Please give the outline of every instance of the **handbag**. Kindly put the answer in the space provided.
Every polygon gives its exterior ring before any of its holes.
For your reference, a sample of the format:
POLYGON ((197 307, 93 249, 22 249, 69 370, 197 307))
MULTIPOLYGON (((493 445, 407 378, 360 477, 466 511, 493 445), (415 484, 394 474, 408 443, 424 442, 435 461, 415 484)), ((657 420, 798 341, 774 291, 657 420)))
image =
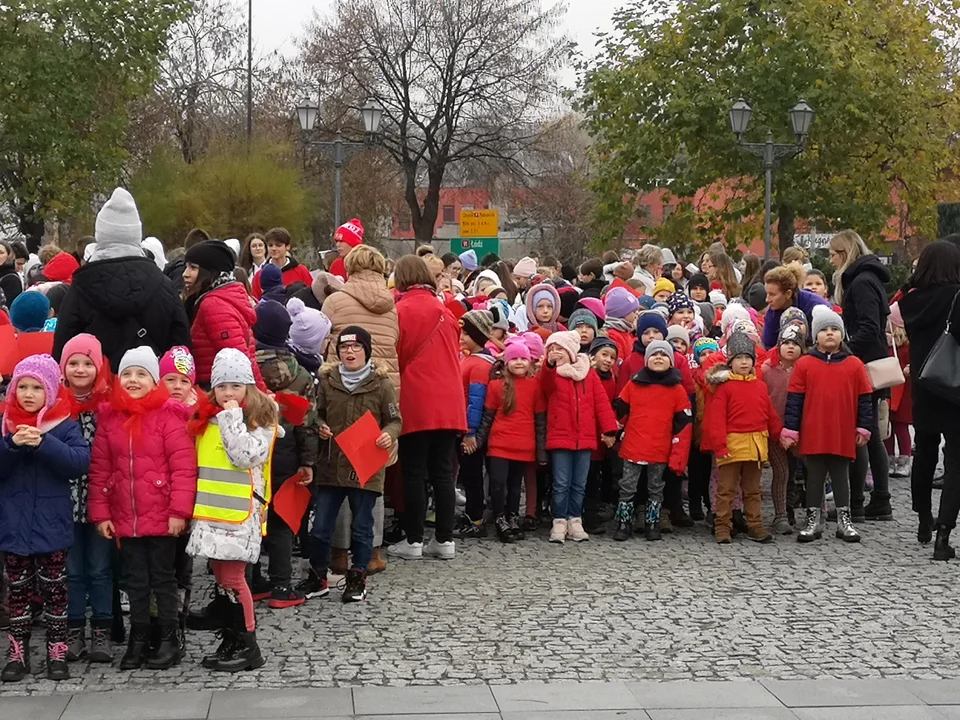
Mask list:
POLYGON ((905 384, 905 378, 898 358, 894 356, 880 359, 866 363, 866 368, 872 385, 874 390, 881 390, 905 384))
POLYGON ((959 290, 951 304, 944 332, 937 341, 925 359, 917 377, 917 382, 928 391, 942 397, 952 403, 960 405, 960 346, 951 333, 952 318, 957 299, 960 295, 959 290))

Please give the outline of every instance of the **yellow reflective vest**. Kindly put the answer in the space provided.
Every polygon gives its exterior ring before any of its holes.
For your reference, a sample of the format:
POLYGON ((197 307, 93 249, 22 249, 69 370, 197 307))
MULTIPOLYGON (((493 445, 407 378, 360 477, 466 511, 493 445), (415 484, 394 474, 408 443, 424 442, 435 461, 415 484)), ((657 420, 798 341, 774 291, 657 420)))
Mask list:
POLYGON ((267 461, 263 468, 264 484, 264 497, 260 498, 255 492, 253 469, 239 469, 231 463, 225 449, 218 424, 210 423, 197 441, 198 467, 197 495, 194 511, 194 519, 230 524, 240 524, 247 520, 253 512, 255 500, 262 503, 264 510, 261 514, 261 533, 266 535, 266 507, 271 498, 271 477, 274 436, 267 461))

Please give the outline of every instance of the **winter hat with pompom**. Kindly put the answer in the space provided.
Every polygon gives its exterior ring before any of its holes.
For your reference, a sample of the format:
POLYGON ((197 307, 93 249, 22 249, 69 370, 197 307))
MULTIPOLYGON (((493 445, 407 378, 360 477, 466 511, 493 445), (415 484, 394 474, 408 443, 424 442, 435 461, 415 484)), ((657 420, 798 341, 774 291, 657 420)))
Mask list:
POLYGON ((551 334, 546 342, 546 348, 548 351, 551 345, 556 345, 567 352, 571 362, 575 362, 579 353, 581 343, 579 333, 572 331, 562 331, 551 334))
POLYGON ((298 347, 314 354, 320 354, 324 343, 332 327, 331 320, 322 312, 308 307, 298 298, 293 298, 286 304, 286 309, 292 321, 289 330, 289 341, 298 347))
POLYGON ((530 332, 525 332, 520 336, 529 349, 531 354, 531 359, 535 362, 540 360, 545 355, 545 348, 543 340, 538 333, 530 332))

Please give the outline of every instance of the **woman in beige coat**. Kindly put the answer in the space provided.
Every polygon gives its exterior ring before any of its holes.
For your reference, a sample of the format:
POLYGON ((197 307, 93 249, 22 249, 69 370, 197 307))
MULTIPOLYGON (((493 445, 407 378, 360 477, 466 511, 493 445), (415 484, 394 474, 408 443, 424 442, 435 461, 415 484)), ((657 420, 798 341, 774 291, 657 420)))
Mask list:
MULTIPOLYGON (((386 261, 382 254, 374 248, 366 245, 359 245, 351 250, 344 259, 348 280, 339 291, 329 296, 323 303, 322 311, 331 321, 332 327, 328 337, 336 338, 343 328, 353 325, 361 326, 371 334, 373 341, 372 358, 377 365, 385 368, 398 396, 400 392, 400 378, 397 345, 399 334, 398 318, 393 293, 385 286, 386 261)), ((337 574, 346 573, 351 521, 349 506, 345 503, 339 515, 332 543, 331 570, 337 574)), ((381 571, 387 566, 379 551, 383 541, 384 513, 383 495, 378 498, 374 511, 374 554, 367 572, 373 573, 381 571)), ((335 348, 329 347, 326 358, 336 361, 335 348)))

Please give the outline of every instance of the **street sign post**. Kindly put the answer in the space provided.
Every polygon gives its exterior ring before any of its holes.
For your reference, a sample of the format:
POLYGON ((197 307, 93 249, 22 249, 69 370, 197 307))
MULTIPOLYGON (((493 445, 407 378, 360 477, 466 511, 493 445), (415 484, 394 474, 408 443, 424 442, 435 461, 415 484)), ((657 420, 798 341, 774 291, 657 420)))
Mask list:
POLYGON ((459 253, 473 249, 479 260, 485 255, 491 253, 499 254, 499 238, 495 237, 486 237, 484 238, 458 238, 452 241, 452 247, 460 247, 459 253))
POLYGON ((460 217, 460 238, 496 238, 499 234, 499 215, 498 210, 492 209, 482 210, 461 210, 460 217))

